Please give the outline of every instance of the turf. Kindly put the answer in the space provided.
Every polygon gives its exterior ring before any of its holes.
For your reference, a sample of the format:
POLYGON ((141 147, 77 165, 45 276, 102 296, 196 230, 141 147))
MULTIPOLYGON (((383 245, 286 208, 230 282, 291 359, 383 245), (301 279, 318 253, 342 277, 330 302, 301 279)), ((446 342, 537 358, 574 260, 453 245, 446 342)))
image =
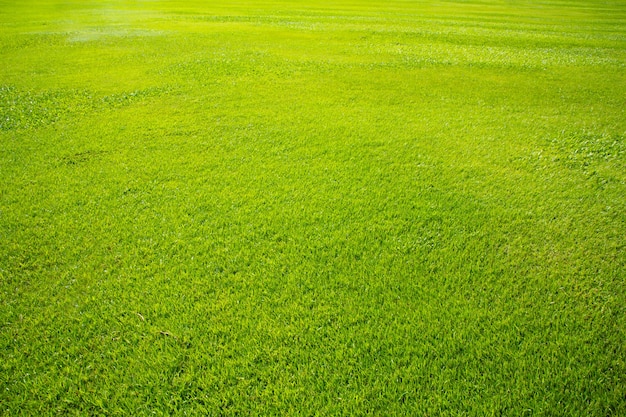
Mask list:
POLYGON ((314 0, 246 2, 176 1, 0 1, 0 415, 241 415, 626 416, 626 3, 622 1, 465 1, 451 2, 314 0))

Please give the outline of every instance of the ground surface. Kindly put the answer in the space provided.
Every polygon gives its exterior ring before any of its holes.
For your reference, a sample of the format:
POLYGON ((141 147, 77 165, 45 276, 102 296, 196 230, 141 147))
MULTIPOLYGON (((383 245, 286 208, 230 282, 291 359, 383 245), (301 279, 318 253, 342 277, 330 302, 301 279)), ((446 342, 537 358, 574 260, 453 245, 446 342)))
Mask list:
POLYGON ((415 1, 266 1, 262 2, 140 1, 2 1, 0 8, 0 412, 9 415, 133 414, 154 415, 626 415, 626 4, 622 1, 419 2, 415 1))

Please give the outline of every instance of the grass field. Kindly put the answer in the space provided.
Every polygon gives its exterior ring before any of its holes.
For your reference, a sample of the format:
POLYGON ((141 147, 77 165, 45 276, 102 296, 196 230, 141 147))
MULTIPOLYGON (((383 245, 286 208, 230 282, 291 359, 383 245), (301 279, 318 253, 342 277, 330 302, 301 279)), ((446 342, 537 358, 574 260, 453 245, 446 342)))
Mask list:
POLYGON ((197 1, 0 1, 0 415, 225 415, 626 416, 626 3, 622 1, 463 1, 453 2, 325 0, 237 2, 197 1))

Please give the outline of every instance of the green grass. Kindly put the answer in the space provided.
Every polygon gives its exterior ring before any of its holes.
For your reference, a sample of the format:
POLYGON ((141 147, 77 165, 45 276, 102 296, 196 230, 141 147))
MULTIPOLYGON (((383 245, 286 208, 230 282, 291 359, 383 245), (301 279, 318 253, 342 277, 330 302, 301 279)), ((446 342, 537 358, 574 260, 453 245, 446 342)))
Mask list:
POLYGON ((246 2, 176 1, 0 1, 0 415, 207 415, 624 416, 626 411, 626 5, 624 1, 469 1, 450 2, 317 0, 246 2))

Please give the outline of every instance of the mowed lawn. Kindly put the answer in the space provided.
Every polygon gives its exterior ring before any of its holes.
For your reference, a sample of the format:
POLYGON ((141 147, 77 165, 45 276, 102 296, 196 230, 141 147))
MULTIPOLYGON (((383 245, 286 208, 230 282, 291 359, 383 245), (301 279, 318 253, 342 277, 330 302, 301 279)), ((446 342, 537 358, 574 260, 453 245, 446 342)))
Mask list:
POLYGON ((0 0, 0 415, 199 415, 626 416, 626 3, 622 1, 327 1, 20 1, 0 0))

